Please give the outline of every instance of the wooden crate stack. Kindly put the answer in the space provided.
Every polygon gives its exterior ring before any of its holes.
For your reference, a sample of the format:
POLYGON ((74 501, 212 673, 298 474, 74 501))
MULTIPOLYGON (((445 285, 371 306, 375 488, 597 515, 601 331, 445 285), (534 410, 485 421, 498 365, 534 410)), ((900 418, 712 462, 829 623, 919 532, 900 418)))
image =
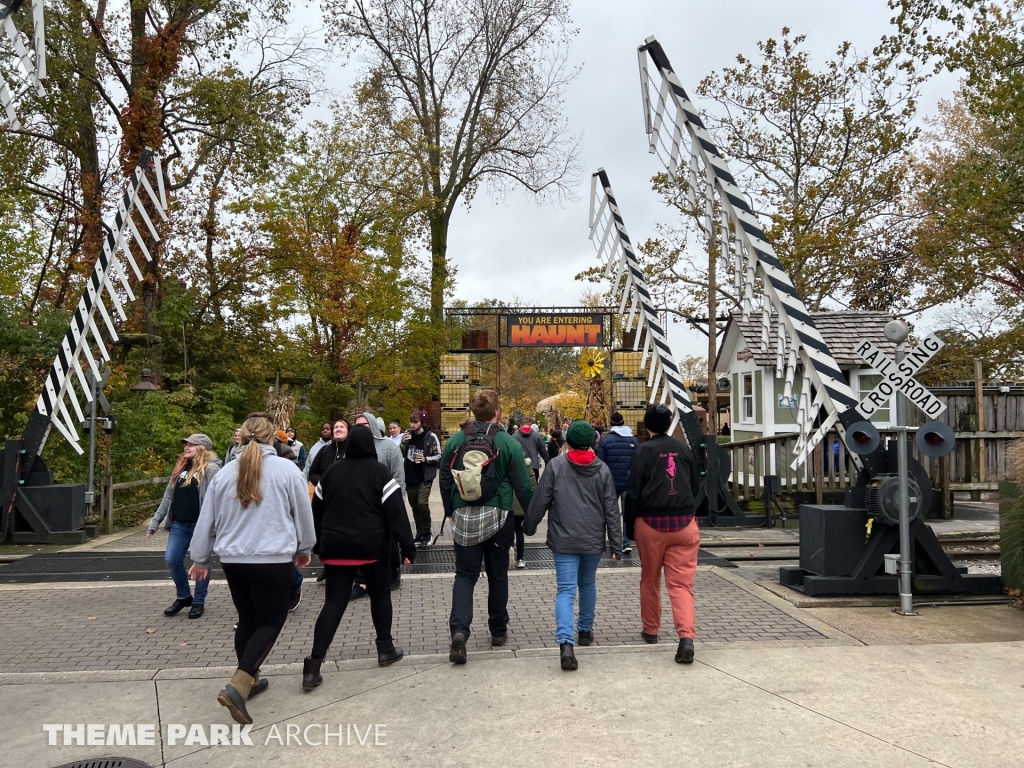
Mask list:
POLYGON ((618 351, 612 353, 612 399, 614 410, 622 414, 626 426, 630 427, 636 432, 639 424, 642 424, 650 394, 641 366, 642 352, 618 351))
POLYGON ((469 416, 471 365, 469 354, 450 354, 441 357, 441 377, 440 392, 441 414, 440 435, 443 443, 460 429, 461 425, 469 416))

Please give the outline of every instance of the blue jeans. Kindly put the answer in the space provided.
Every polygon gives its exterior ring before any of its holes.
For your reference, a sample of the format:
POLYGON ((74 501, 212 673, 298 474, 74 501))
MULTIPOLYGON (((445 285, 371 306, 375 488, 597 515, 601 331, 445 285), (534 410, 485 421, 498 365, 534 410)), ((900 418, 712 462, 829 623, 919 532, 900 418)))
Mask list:
POLYGON ((618 495, 620 510, 620 518, 623 544, 624 548, 626 546, 633 547, 635 543, 626 536, 624 520, 626 497, 628 491, 620 491, 618 495))
POLYGON ((194 598, 191 593, 189 579, 184 564, 184 558, 190 544, 196 523, 184 523, 173 521, 170 529, 167 546, 165 552, 165 561, 176 587, 177 598, 182 600, 193 597, 193 604, 198 605, 204 604, 208 589, 209 577, 196 582, 194 598))
POLYGON ((569 554, 554 552, 557 589, 555 604, 556 638, 558 642, 574 644, 573 610, 577 592, 579 592, 579 605, 578 628, 582 633, 592 631, 595 616, 597 596, 596 581, 596 571, 602 556, 601 552, 590 554, 569 554))

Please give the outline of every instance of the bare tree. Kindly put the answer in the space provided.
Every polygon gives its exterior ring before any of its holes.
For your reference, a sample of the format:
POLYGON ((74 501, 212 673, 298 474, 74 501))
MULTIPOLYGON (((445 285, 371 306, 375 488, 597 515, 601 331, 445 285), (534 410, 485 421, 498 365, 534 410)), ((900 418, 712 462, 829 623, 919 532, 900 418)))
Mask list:
POLYGON ((563 91, 579 70, 567 66, 568 43, 573 34, 565 0, 322 0, 335 42, 365 55, 366 69, 357 90, 361 106, 400 146, 416 182, 417 205, 428 225, 431 255, 431 315, 435 324, 442 321, 445 290, 450 275, 447 247, 450 220, 459 199, 469 202, 485 179, 497 195, 519 185, 543 199, 572 197, 570 186, 577 174, 578 140, 569 134, 561 111, 563 91))

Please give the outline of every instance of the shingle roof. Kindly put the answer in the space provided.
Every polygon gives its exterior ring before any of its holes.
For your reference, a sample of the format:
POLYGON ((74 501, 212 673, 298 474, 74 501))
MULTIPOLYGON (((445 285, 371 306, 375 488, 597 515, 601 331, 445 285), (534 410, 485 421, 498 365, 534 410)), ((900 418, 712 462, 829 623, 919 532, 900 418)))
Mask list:
MULTIPOLYGON (((867 338, 890 356, 895 355, 895 345, 884 337, 884 327, 893 317, 885 312, 849 310, 812 312, 811 316, 834 358, 841 368, 865 367, 864 361, 852 351, 855 343, 867 338)), ((745 323, 741 313, 732 312, 731 320, 737 327, 746 346, 754 356, 755 363, 763 367, 775 367, 779 320, 775 313, 771 317, 768 352, 762 351, 761 314, 756 310, 745 323)))

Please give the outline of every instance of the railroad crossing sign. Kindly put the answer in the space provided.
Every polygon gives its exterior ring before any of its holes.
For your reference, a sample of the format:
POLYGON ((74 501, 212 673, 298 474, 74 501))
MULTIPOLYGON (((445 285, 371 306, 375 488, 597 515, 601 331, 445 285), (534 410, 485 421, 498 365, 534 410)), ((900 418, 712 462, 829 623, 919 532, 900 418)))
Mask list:
POLYGON ((901 392, 908 400, 916 405, 930 418, 934 419, 948 407, 914 378, 914 374, 945 345, 935 334, 929 334, 916 348, 909 350, 901 362, 896 363, 869 340, 863 340, 854 347, 854 351, 882 376, 882 380, 857 406, 858 411, 868 419, 880 409, 886 406, 896 392, 901 392))

